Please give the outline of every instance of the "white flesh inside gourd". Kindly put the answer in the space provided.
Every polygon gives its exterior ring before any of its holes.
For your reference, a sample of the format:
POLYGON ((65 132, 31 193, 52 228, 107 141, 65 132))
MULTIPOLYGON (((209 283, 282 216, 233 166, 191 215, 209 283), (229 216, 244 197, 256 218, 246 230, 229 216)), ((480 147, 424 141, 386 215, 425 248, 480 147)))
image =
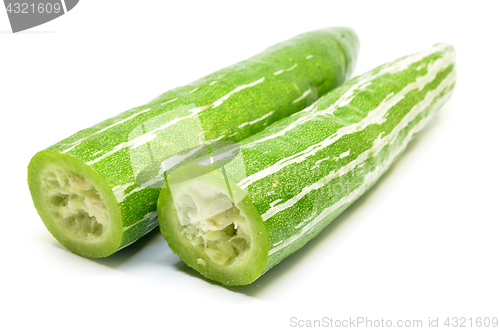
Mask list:
POLYGON ((105 236, 106 231, 109 229, 110 219, 108 211, 106 206, 102 200, 100 194, 94 185, 90 181, 75 173, 67 169, 53 166, 46 170, 41 178, 45 193, 48 201, 47 206, 59 228, 69 237, 74 240, 88 243, 101 241, 105 236))
POLYGON ((172 196, 183 234, 192 246, 199 248, 203 252, 197 262, 205 267, 207 258, 217 265, 230 265, 243 260, 250 250, 251 240, 251 231, 247 220, 233 203, 226 188, 214 185, 207 185, 205 181, 190 180, 171 186, 172 196))

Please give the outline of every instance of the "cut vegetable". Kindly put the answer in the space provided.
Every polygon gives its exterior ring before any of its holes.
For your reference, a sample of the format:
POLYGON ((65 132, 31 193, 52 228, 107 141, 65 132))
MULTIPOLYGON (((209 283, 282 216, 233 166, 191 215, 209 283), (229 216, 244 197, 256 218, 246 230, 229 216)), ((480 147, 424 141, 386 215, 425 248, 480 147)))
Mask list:
POLYGON ((171 172, 188 159, 209 153, 209 144, 215 141, 237 142, 261 130, 276 121, 308 106, 320 96, 342 83, 351 72, 357 55, 358 41, 353 31, 347 28, 331 28, 306 33, 272 47, 252 58, 216 72, 190 84, 167 92, 145 105, 132 109, 82 131, 36 154, 28 167, 28 181, 35 207, 50 232, 70 251, 88 257, 105 257, 132 243, 157 226, 156 205, 160 188, 165 180, 162 174, 171 172), (198 150, 187 156, 196 146, 198 150))
POLYGON ((185 262, 208 278, 227 284, 247 284, 260 276, 265 265, 268 251, 268 245, 265 226, 260 219, 260 215, 247 197, 233 183, 231 193, 229 193, 226 179, 222 173, 206 166, 189 165, 178 169, 171 173, 168 179, 169 185, 163 189, 159 197, 158 214, 161 220, 160 229, 166 238, 172 251, 179 255, 185 262), (235 204, 235 199, 240 202, 235 204))
POLYGON ((272 267, 303 246, 376 182, 403 151, 413 136, 420 131, 451 95, 455 82, 455 53, 452 45, 438 44, 428 50, 402 58, 379 67, 346 83, 323 97, 309 107, 278 122, 266 129, 240 142, 240 149, 227 149, 226 157, 230 161, 218 166, 180 167, 169 175, 166 188, 162 189, 158 204, 160 228, 170 247, 184 262, 207 278, 229 285, 244 285, 252 282, 272 267))

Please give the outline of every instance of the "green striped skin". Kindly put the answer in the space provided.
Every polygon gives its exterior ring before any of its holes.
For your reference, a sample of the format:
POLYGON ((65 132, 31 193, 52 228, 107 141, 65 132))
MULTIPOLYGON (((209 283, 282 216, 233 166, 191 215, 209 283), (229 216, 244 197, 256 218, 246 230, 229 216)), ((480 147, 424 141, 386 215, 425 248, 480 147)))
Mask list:
POLYGON ((358 38, 350 28, 331 28, 303 34, 274 46, 251 58, 216 72, 187 85, 167 92, 146 104, 129 110, 73 135, 36 154, 28 167, 28 182, 36 209, 49 230, 64 246, 74 253, 89 257, 105 257, 132 243, 157 226, 156 207, 159 189, 146 185, 141 186, 136 183, 136 167, 148 167, 142 150, 152 148, 167 154, 154 156, 157 161, 179 151, 184 144, 188 147, 214 140, 224 140, 237 142, 261 130, 280 119, 305 108, 329 91, 344 82, 352 70, 358 53, 358 38), (55 163, 65 163, 73 176, 99 178, 91 182, 101 199, 106 200, 107 211, 113 211, 113 229, 105 243, 92 243, 84 244, 76 238, 68 240, 63 226, 58 225, 47 206, 46 191, 41 173, 55 163), (195 119, 203 136, 196 141, 187 129, 195 119), (175 137, 167 132, 185 132, 175 137), (158 128, 159 124, 170 126, 158 128), (157 126, 148 127, 152 123, 157 126))
MULTIPOLYGON (((186 263, 210 279, 229 285, 244 285, 250 283, 291 254, 299 249, 315 236, 354 201, 372 186, 404 150, 411 138, 419 132, 451 95, 455 82, 455 51, 451 45, 439 44, 428 50, 405 57, 384 65, 351 80, 321 98, 311 106, 278 122, 266 129, 240 142, 241 154, 245 169, 245 177, 241 178, 241 163, 230 162, 223 167, 227 177, 246 193, 246 197, 252 204, 244 206, 245 210, 255 209, 260 216, 248 220, 251 224, 262 223, 266 230, 260 235, 266 237, 267 246, 260 249, 267 251, 264 262, 257 256, 248 258, 248 262, 262 266, 253 279, 238 276, 226 277, 213 277, 224 272, 225 266, 209 265, 203 267, 189 262, 189 258, 182 256, 179 248, 174 249, 186 263)), ((169 244, 179 245, 179 241, 171 239, 180 233, 166 232, 176 221, 170 200, 169 188, 164 188, 158 204, 160 227, 169 244)))

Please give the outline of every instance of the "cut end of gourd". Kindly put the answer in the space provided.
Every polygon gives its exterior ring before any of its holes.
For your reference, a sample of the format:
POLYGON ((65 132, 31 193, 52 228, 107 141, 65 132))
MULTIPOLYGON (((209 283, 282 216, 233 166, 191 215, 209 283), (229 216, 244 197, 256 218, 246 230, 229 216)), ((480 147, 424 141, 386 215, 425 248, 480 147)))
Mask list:
POLYGON ((251 283, 262 274, 267 258, 267 233, 260 216, 251 202, 239 192, 237 187, 221 173, 202 166, 188 166, 175 170, 169 177, 167 181, 167 188, 162 190, 158 203, 158 213, 161 230, 172 250, 177 254, 190 266, 206 277, 227 285, 243 285, 251 283))
POLYGON ((173 199, 178 215, 179 225, 183 232, 182 234, 192 246, 198 248, 201 253, 200 260, 208 260, 220 266, 234 264, 248 256, 252 242, 252 235, 248 220, 241 214, 239 209, 235 206, 227 192, 217 186, 211 187, 207 186, 200 189, 199 182, 191 181, 174 191, 173 199))
POLYGON ((115 198, 107 185, 101 182, 100 177, 88 166, 74 157, 57 152, 45 151, 37 154, 32 160, 28 168, 28 181, 35 206, 44 223, 55 238, 71 251, 77 254, 88 257, 103 257, 111 254, 118 249, 121 239, 119 228, 121 227, 118 207, 115 198))
POLYGON ((95 186, 90 180, 83 177, 68 169, 53 164, 51 167, 47 167, 40 175, 42 190, 45 199, 50 202, 45 206, 51 213, 56 224, 69 236, 76 240, 89 243, 99 241, 106 237, 106 233, 109 229, 110 218, 108 210, 95 186))

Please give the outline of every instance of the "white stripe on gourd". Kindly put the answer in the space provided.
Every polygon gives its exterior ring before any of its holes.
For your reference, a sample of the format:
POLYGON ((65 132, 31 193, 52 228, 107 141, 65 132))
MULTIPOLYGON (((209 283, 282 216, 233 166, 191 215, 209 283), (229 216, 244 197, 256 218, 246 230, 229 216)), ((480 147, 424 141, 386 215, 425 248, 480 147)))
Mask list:
POLYGON ((248 125, 252 125, 261 121, 272 115, 275 112, 273 111, 272 111, 268 113, 259 118, 255 119, 255 120, 243 123, 242 124, 238 126, 238 128, 242 128, 248 125))
POLYGON ((296 103, 302 100, 311 93, 311 89, 306 90, 299 98, 298 98, 293 101, 292 102, 292 103, 296 103))
POLYGON ((228 93, 214 102, 213 105, 212 109, 217 107, 221 105, 222 103, 228 99, 234 94, 247 88, 252 87, 263 82, 264 82, 265 77, 263 77, 258 80, 251 83, 242 85, 236 88, 232 91, 228 93))
POLYGON ((163 105, 164 105, 175 101, 179 98, 174 98, 174 99, 167 101, 163 103, 160 104, 163 105))

